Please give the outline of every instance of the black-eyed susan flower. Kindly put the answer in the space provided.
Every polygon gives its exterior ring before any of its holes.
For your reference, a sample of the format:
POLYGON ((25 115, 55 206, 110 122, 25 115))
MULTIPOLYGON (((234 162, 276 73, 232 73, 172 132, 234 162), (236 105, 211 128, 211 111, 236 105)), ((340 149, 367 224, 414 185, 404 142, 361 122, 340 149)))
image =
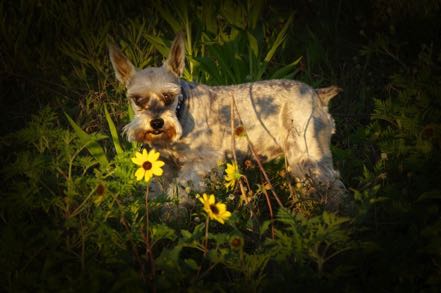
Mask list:
POLYGON ((234 162, 231 164, 227 163, 227 167, 225 171, 226 173, 226 175, 224 176, 226 183, 225 182, 225 187, 229 190, 234 188, 236 183, 242 176, 239 172, 237 164, 234 162))
POLYGON ((200 200, 204 207, 203 207, 205 212, 206 212, 210 219, 213 219, 217 221, 222 224, 224 224, 224 221, 228 219, 231 215, 232 214, 228 211, 227 211, 225 203, 217 202, 217 204, 215 198, 214 194, 208 195, 204 193, 202 197, 198 197, 199 201, 200 200))
POLYGON ((163 174, 163 170, 161 168, 165 162, 157 160, 161 154, 153 149, 149 152, 146 151, 146 149, 143 149, 142 153, 136 151, 134 159, 133 157, 131 161, 140 167, 135 171, 135 176, 138 181, 145 179, 145 181, 149 182, 153 176, 160 176, 163 174))

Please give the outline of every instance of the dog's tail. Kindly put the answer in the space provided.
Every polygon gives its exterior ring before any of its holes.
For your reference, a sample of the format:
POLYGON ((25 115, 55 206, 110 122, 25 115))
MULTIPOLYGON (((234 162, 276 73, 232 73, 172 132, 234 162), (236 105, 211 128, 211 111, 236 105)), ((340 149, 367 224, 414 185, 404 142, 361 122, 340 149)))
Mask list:
POLYGON ((316 92, 323 107, 327 107, 330 100, 344 90, 336 86, 330 86, 328 87, 315 89, 316 92))

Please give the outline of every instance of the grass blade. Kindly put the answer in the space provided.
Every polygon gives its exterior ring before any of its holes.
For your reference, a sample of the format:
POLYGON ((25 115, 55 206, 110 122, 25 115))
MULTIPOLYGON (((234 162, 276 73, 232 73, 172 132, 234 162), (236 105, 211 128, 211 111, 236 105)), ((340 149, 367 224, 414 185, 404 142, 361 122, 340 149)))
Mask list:
POLYGON ((302 58, 302 56, 291 63, 287 65, 286 65, 279 69, 271 75, 270 79, 274 79, 291 78, 295 75, 296 71, 295 69, 302 58))
POLYGON ((114 123, 111 118, 106 105, 104 107, 105 112, 105 116, 108 124, 112 139, 115 149, 116 153, 119 154, 123 153, 123 150, 120 143, 118 135, 117 130, 114 123))
POLYGON ((281 44, 282 44, 286 37, 286 32, 292 21, 292 17, 291 15, 285 24, 282 29, 278 34, 275 41, 274 42, 267 54, 264 60, 267 63, 271 60, 276 51, 281 44))
MULTIPOLYGON (((134 111, 129 101, 128 103, 128 109, 129 119, 132 120, 133 120, 134 116, 135 116, 134 111)), ((137 143, 135 142, 131 142, 132 148, 133 149, 135 149, 137 145, 137 143)))
POLYGON ((97 142, 97 140, 94 136, 87 133, 78 126, 66 112, 65 116, 82 143, 88 146, 86 146, 86 147, 89 152, 96 160, 100 165, 101 168, 105 167, 109 164, 107 158, 103 149, 97 142))

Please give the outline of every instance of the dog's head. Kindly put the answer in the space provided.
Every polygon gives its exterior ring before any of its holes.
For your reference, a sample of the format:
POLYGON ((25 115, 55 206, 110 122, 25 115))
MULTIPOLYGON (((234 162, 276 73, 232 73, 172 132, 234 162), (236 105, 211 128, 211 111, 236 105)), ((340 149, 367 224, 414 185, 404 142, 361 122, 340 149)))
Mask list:
POLYGON ((109 52, 111 61, 117 78, 127 88, 127 97, 129 98, 135 117, 124 129, 129 141, 138 141, 138 142, 164 146, 170 143, 177 141, 182 135, 182 127, 177 116, 177 109, 182 98, 182 94, 180 78, 184 70, 185 52, 183 34, 179 33, 176 37, 171 47, 169 55, 161 67, 150 67, 143 69, 137 69, 121 51, 117 46, 109 46, 109 52))

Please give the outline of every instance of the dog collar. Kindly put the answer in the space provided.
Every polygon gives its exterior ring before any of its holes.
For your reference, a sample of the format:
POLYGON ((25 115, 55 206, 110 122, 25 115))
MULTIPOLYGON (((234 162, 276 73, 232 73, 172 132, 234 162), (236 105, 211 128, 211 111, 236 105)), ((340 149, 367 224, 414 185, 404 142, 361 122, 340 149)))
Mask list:
POLYGON ((181 120, 185 106, 185 103, 188 99, 190 95, 190 90, 192 86, 188 83, 182 80, 180 81, 181 87, 181 93, 178 97, 178 102, 176 108, 176 115, 179 121, 180 120, 181 120))

